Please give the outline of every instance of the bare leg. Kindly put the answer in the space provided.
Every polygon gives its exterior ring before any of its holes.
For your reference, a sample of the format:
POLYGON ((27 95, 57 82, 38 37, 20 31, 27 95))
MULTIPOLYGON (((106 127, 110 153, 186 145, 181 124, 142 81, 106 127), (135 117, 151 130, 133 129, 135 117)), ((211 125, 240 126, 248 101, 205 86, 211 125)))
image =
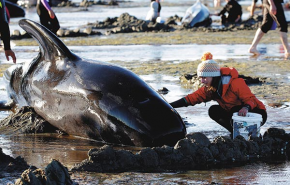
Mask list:
POLYGON ((253 16, 254 14, 255 9, 256 5, 257 4, 253 1, 250 8, 250 16, 253 16))
POLYGON ((290 48, 288 42, 287 33, 285 32, 280 32, 280 36, 282 44, 284 48, 285 54, 285 58, 289 58, 290 56, 290 48))
POLYGON ((249 53, 253 53, 254 55, 258 55, 260 54, 258 50, 257 51, 257 46, 260 41, 264 35, 266 33, 262 32, 262 31, 259 27, 258 30, 257 30, 254 38, 252 44, 249 49, 249 53))

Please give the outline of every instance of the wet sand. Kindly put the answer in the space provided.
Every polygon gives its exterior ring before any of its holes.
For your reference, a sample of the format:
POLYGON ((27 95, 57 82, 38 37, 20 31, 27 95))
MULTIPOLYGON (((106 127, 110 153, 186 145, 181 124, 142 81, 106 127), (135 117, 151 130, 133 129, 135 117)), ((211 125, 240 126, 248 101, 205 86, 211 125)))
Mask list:
MULTIPOLYGON (((68 45, 75 45, 79 44, 86 45, 108 45, 145 44, 153 44, 157 45, 166 44, 225 44, 251 44, 252 40, 254 37, 256 30, 239 30, 235 31, 215 32, 192 31, 190 30, 177 30, 173 32, 160 32, 156 33, 152 32, 138 33, 128 33, 130 34, 122 33, 113 35, 97 37, 84 38, 69 40, 66 39, 65 42, 68 45)), ((260 43, 268 44, 273 43, 280 43, 279 32, 277 31, 271 31, 265 35, 260 43)))
MULTIPOLYGON (((255 34, 256 30, 242 30, 219 32, 207 32, 201 31, 181 30, 177 30, 173 32, 150 32, 128 33, 122 33, 114 34, 106 36, 97 36, 73 38, 61 38, 65 44, 69 46, 76 45, 90 46, 101 45, 125 45, 148 44, 158 45, 167 44, 251 44, 255 34)), ((275 44, 279 43, 280 45, 279 31, 271 31, 265 35, 260 43, 263 44, 275 44)), ((22 46, 37 45, 37 42, 31 42, 31 39, 24 39, 14 41, 18 46, 22 46)))

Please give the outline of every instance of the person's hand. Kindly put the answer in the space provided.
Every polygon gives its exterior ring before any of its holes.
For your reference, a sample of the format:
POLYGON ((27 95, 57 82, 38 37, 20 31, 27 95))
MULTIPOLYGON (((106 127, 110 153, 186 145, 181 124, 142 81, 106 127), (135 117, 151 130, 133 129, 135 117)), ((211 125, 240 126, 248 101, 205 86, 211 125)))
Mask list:
POLYGON ((13 63, 16 63, 16 58, 15 53, 11 50, 5 50, 5 53, 7 61, 9 61, 9 56, 13 59, 13 63))
POLYGON ((53 11, 51 10, 48 11, 48 12, 51 19, 54 19, 55 17, 55 15, 53 11))
POLYGON ((244 107, 241 109, 240 110, 238 113, 239 116, 246 116, 248 112, 248 108, 246 107, 244 107))
POLYGON ((274 15, 276 15, 277 11, 276 6, 273 4, 271 4, 270 7, 270 13, 274 15))
POLYGON ((234 21, 237 22, 240 20, 240 15, 238 15, 237 19, 234 21))

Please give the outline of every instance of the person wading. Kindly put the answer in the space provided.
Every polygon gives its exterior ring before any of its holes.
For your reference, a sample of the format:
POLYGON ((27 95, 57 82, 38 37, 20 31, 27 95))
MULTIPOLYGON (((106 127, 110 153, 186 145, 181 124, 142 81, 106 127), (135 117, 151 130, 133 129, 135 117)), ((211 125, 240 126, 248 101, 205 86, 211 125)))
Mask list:
POLYGON ((255 55, 259 55, 260 54, 258 50, 257 51, 257 46, 260 41, 265 34, 270 30, 272 30, 276 29, 276 24, 278 28, 279 26, 280 33, 280 37, 284 50, 284 55, 285 59, 289 59, 290 55, 290 47, 289 47, 287 34, 288 30, 288 26, 284 12, 283 5, 282 7, 283 0, 263 0, 263 19, 261 27, 257 29, 255 36, 249 49, 249 53, 251 53, 255 55))

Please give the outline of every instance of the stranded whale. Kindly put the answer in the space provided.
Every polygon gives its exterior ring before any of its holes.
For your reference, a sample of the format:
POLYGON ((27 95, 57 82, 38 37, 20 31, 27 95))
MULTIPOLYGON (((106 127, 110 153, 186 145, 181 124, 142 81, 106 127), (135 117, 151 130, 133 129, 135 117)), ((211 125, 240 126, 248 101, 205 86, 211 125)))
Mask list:
POLYGON ((154 90, 134 73, 124 68, 109 63, 81 58, 70 51, 60 39, 41 25, 30 20, 23 19, 19 21, 19 25, 27 32, 38 42, 40 47, 38 55, 31 62, 26 62, 22 65, 15 65, 6 70, 4 75, 4 79, 7 83, 7 91, 10 98, 14 100, 19 107, 24 106, 30 106, 34 108, 37 113, 54 126, 69 134, 98 140, 103 142, 137 146, 150 146, 173 145, 180 139, 184 138, 186 133, 185 125, 177 112, 154 90))

